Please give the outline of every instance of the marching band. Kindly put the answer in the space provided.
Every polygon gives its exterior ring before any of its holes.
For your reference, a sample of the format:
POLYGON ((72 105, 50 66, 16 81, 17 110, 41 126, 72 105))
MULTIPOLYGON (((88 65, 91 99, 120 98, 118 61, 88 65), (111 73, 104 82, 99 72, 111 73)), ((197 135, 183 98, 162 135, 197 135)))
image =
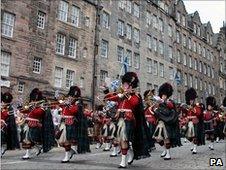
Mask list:
POLYGON ((60 100, 49 101, 43 97, 42 93, 37 87, 31 91, 29 103, 25 106, 19 105, 15 107, 13 104, 13 96, 8 92, 1 94, 1 156, 3 156, 7 150, 14 150, 22 147, 25 151, 25 155, 21 159, 31 159, 30 151, 35 147, 37 156, 50 150, 54 147, 63 147, 65 151, 65 155, 61 162, 66 163, 70 161, 76 153, 83 153, 90 152, 90 144, 96 143, 96 150, 104 146, 103 151, 112 151, 109 156, 114 157, 121 155, 121 161, 118 168, 125 168, 136 160, 150 157, 150 153, 155 147, 156 142, 164 148, 160 156, 165 160, 171 160, 170 148, 174 147, 181 146, 181 138, 184 137, 192 143, 191 154, 198 154, 198 145, 205 145, 205 139, 210 141, 209 149, 214 151, 214 145, 225 137, 226 133, 226 96, 220 107, 218 106, 215 98, 211 96, 207 97, 205 104, 196 102, 197 94, 194 88, 189 88, 185 94, 186 103, 176 103, 170 98, 173 93, 173 88, 171 84, 165 83, 161 85, 158 92, 158 96, 155 95, 155 90, 149 89, 145 91, 142 97, 136 89, 138 87, 139 81, 137 74, 133 72, 128 72, 121 77, 121 87, 111 93, 108 86, 104 90, 104 97, 100 104, 96 106, 94 110, 89 109, 87 104, 85 104, 81 95, 81 90, 76 86, 71 86, 66 98, 60 100))

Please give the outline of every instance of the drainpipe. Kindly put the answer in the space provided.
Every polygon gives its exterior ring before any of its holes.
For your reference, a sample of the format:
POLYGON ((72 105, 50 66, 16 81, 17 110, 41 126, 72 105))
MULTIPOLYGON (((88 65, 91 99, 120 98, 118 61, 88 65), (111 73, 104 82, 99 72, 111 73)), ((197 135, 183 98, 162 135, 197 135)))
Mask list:
POLYGON ((95 104, 95 99, 97 83, 97 67, 96 69, 97 65, 98 50, 99 46, 99 39, 100 23, 100 12, 102 8, 102 6, 100 4, 100 0, 97 0, 96 3, 95 7, 96 9, 96 20, 95 29, 94 46, 94 52, 93 63, 93 67, 92 84, 92 107, 94 110, 95 104))

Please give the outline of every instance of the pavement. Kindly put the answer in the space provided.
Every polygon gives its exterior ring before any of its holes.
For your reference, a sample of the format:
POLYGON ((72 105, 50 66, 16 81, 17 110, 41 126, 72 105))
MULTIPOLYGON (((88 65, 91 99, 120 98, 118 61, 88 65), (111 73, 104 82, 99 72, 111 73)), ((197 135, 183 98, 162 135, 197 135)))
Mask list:
MULTIPOLYGON (((53 148, 49 153, 43 153, 38 156, 35 155, 35 150, 32 151, 32 158, 28 160, 23 160, 20 158, 24 155, 25 151, 23 150, 7 151, 1 159, 1 169, 43 169, 41 170, 50 169, 113 169, 117 169, 120 162, 121 158, 120 156, 113 158, 109 156, 112 151, 103 152, 103 148, 99 149, 95 149, 95 145, 91 145, 91 153, 82 154, 78 154, 73 157, 69 163, 64 164, 60 163, 64 156, 64 148, 53 148)), ((183 146, 174 148, 171 149, 171 155, 172 159, 166 161, 159 157, 163 149, 156 143, 156 150, 151 151, 151 157, 140 160, 135 161, 126 169, 191 169, 225 169, 226 159, 225 155, 226 151, 226 146, 225 139, 223 142, 222 139, 219 143, 215 143, 215 150, 209 150, 208 145, 208 140, 206 145, 202 146, 198 146, 198 153, 193 156, 190 150, 191 146, 192 146, 190 142, 184 143, 183 141, 183 146), (221 158, 217 161, 223 162, 223 166, 209 166, 210 158, 221 158)))

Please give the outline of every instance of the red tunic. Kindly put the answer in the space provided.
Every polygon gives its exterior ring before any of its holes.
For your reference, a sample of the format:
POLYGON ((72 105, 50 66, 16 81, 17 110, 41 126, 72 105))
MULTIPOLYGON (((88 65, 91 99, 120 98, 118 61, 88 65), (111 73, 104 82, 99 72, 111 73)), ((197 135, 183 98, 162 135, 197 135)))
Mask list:
POLYGON ((214 119, 215 116, 214 115, 213 111, 205 111, 204 114, 203 118, 206 122, 207 121, 214 119))
POLYGON ((157 123, 157 121, 154 115, 154 113, 152 109, 152 107, 148 107, 145 111, 144 113, 145 113, 146 120, 150 123, 156 125, 157 123))
POLYGON ((195 106, 189 109, 188 108, 187 116, 188 120, 192 120, 193 123, 196 124, 200 121, 198 120, 201 119, 203 115, 201 106, 198 104, 195 105, 195 106))
POLYGON ((121 112, 119 111, 125 112, 125 119, 128 120, 133 120, 134 118, 134 113, 132 112, 139 103, 139 99, 140 100, 138 95, 134 94, 130 96, 128 97, 130 98, 126 98, 122 99, 118 97, 120 96, 116 95, 108 99, 112 101, 118 102, 118 111, 121 112))
POLYGON ((41 121, 43 118, 45 113, 44 109, 41 108, 41 107, 38 107, 34 108, 28 115, 28 119, 27 117, 28 123, 28 125, 30 128, 35 127, 42 127, 41 121))
POLYGON ((5 119, 7 119, 9 115, 7 110, 2 110, 1 113, 1 119, 5 121, 7 120, 5 119))
POLYGON ((63 106, 62 109, 62 118, 66 119, 65 120, 65 124, 67 125, 71 125, 74 124, 74 118, 78 111, 78 105, 74 104, 73 105, 67 106, 63 106))

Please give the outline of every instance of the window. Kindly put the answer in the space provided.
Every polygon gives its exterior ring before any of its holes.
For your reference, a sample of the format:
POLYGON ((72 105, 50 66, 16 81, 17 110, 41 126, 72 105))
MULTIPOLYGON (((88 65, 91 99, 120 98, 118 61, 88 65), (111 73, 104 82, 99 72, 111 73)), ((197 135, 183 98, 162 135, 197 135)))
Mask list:
POLYGON ((221 61, 220 66, 220 70, 222 73, 224 69, 223 64, 221 61))
POLYGON ((170 45, 168 48, 168 54, 170 59, 173 59, 173 54, 172 47, 170 45))
POLYGON ((207 74, 207 67, 205 63, 204 64, 203 70, 204 74, 207 74))
POLYGON ((119 8, 124 9, 126 4, 126 1, 125 0, 121 0, 118 2, 119 8))
POLYGON ((193 51, 196 52, 197 52, 197 45, 195 40, 193 43, 193 51))
POLYGON ((122 63, 123 61, 124 55, 124 51, 123 47, 118 46, 117 49, 117 51, 118 61, 122 63))
POLYGON ((82 54, 83 58, 86 58, 87 56, 87 48, 84 48, 82 54))
POLYGON ((201 45, 202 44, 198 44, 198 54, 201 55, 202 54, 201 45))
POLYGON ((189 67, 192 68, 192 58, 193 57, 189 56, 189 67))
POLYGON ((216 78, 215 77, 214 73, 215 74, 214 68, 211 68, 212 76, 212 78, 216 78))
POLYGON ((168 27, 168 33, 169 37, 172 37, 173 36, 172 25, 169 24, 168 27))
POLYGON ((1 32, 2 30, 2 35, 9 37, 13 37, 13 29, 14 25, 15 17, 14 15, 6 12, 3 13, 2 22, 2 27, 1 32))
POLYGON ((158 62, 154 60, 153 67, 153 74, 157 76, 158 74, 158 62))
POLYGON ((79 11, 80 9, 78 7, 74 6, 72 6, 71 15, 71 23, 77 27, 78 27, 79 21, 79 11))
POLYGON ((186 26, 186 20, 185 15, 182 15, 182 25, 185 26, 186 26))
POLYGON ((45 13, 44 13, 40 11, 38 11, 37 27, 43 29, 44 29, 45 23, 45 13))
POLYGON ((129 24, 127 24, 127 30, 126 30, 127 32, 126 37, 127 35, 127 39, 131 40, 132 38, 132 26, 129 24))
POLYGON ((127 0, 126 3, 126 11, 130 13, 132 12, 132 2, 129 0, 127 0))
POLYGON ((155 37, 153 40, 153 47, 155 52, 157 52, 157 39, 155 37))
POLYGON ((198 68, 198 63, 196 58, 194 61, 194 69, 197 70, 198 68))
POLYGON ((140 65, 140 55, 136 53, 134 53, 134 68, 139 69, 140 65))
POLYGON ((209 65, 208 64, 207 71, 208 77, 211 77, 211 70, 209 65))
POLYGON ((202 62, 200 60, 199 65, 199 72, 202 73, 202 62))
POLYGON ((189 78, 190 86, 191 87, 193 87, 193 78, 191 74, 190 75, 190 80, 189 78))
POLYGON ((152 39, 150 35, 147 35, 148 48, 151 49, 152 49, 152 39))
POLYGON ((11 54, 6 52, 3 52, 2 50, 1 55, 1 76, 5 76, 8 77, 9 75, 10 64, 10 60, 11 54))
POLYGON ((68 3, 64 1, 61 0, 59 5, 58 14, 58 18, 59 20, 67 22, 68 12, 68 3))
POLYGON ((212 94, 215 95, 216 94, 215 91, 215 85, 212 85, 212 94))
POLYGON ((201 36, 201 31, 200 26, 197 26, 197 32, 198 36, 201 36))
POLYGON ((187 58, 186 53, 184 53, 183 58, 183 63, 185 67, 187 64, 187 58))
POLYGON ((198 89, 198 79, 199 78, 195 77, 194 84, 194 88, 197 89, 198 89))
POLYGON ((158 29, 158 20, 156 15, 153 15, 153 24, 154 28, 158 29))
POLYGON ((212 90, 211 85, 209 82, 208 86, 208 90, 209 94, 211 94, 211 90, 212 92, 211 88, 212 90))
POLYGON ((140 33, 138 29, 134 28, 134 39, 136 43, 139 43, 140 41, 140 34, 139 36, 140 33))
POLYGON ((160 17, 159 22, 159 29, 162 33, 164 30, 164 28, 163 21, 160 17))
POLYGON ((191 50, 192 49, 191 38, 189 38, 188 41, 189 50, 191 50))
POLYGON ((147 71, 148 73, 152 73, 152 59, 148 58, 147 59, 147 71))
POLYGON ((194 23, 193 28, 194 34, 198 33, 197 32, 197 25, 195 24, 194 23))
POLYGON ((24 91, 24 83, 22 82, 18 82, 18 91, 19 93, 23 93, 24 91))
POLYGON ((151 14, 148 10, 146 16, 146 21, 147 25, 151 25, 152 21, 151 20, 151 14))
POLYGON ((89 27, 90 25, 90 19, 87 15, 85 18, 85 26, 89 27))
POLYGON ((183 34, 183 46, 186 47, 186 36, 187 35, 183 34))
POLYGON ((160 77, 164 77, 164 64, 160 63, 159 64, 159 71, 160 77))
POLYGON ((159 41, 159 51, 162 56, 164 53, 164 46, 162 41, 159 41))
POLYGON ((207 54, 207 59, 210 60, 210 52, 208 48, 207 52, 206 56, 207 54))
POLYGON ((55 67, 55 87, 61 88, 62 86, 62 82, 63 72, 63 68, 57 67, 55 67))
POLYGON ((187 86, 188 84, 188 77, 187 73, 184 73, 184 85, 187 86))
POLYGON ((168 13, 169 11, 169 5, 165 4, 165 12, 168 13))
POLYGON ((177 22, 180 23, 181 21, 180 11, 179 13, 177 10, 176 14, 177 18, 177 22))
POLYGON ((109 28, 109 19, 110 17, 108 13, 104 11, 103 13, 102 22, 102 26, 107 29, 109 28))
POLYGON ((180 43, 180 32, 178 31, 176 31, 176 42, 179 43, 180 43))
POLYGON ((204 59, 206 56, 206 50, 204 46, 202 51, 204 52, 202 52, 204 59))
POLYGON ((134 16, 138 17, 139 18, 140 13, 139 9, 139 5, 135 3, 134 4, 134 16))
POLYGON ((181 63, 181 54, 180 50, 177 50, 177 62, 180 63, 181 63))
POLYGON ((203 90, 203 86, 202 79, 200 79, 199 84, 201 92, 203 90))
POLYGON ((80 77, 80 88, 84 88, 84 77, 80 77))
POLYGON ((108 76, 108 72, 104 70, 100 70, 100 85, 103 85, 105 82, 105 80, 108 76))
POLYGON ((108 56, 108 41, 102 39, 101 44, 101 56, 105 58, 109 57, 108 56))
POLYGON ((70 70, 67 70, 66 75, 66 88, 71 88, 69 87, 73 86, 74 78, 74 71, 70 70))
POLYGON ((155 92, 158 92, 158 85, 154 85, 154 88, 155 92))
POLYGON ((33 72, 39 74, 40 74, 41 70, 41 65, 42 59, 37 57, 34 57, 33 66, 33 72))
POLYGON ((77 40, 73 38, 70 38, 69 41, 69 50, 68 48, 69 52, 68 55, 70 56, 68 57, 76 58, 77 50, 77 40))
POLYGON ((170 80, 174 80, 174 71, 173 67, 169 67, 169 78, 170 80))
POLYGON ((205 80, 204 85, 204 90, 208 89, 207 88, 207 82, 205 80))
POLYGON ((59 54, 64 55, 65 47, 65 36, 61 34, 57 34, 56 41, 56 53, 59 54))
POLYGON ((132 51, 128 50, 126 51, 127 61, 129 66, 132 66, 132 51))
POLYGON ((124 36, 124 22, 120 20, 118 20, 118 35, 123 36, 124 36))

